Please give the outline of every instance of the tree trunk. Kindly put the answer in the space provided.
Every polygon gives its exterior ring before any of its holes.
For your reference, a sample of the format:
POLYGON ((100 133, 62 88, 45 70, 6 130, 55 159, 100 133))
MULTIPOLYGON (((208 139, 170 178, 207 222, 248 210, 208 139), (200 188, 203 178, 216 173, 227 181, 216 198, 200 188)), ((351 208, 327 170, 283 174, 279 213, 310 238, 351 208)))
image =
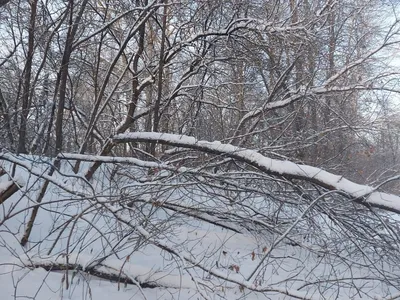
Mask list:
MULTIPOLYGON (((160 118, 161 118, 160 111, 160 106, 162 98, 163 92, 163 77, 165 49, 165 42, 167 26, 168 1, 165 0, 165 4, 164 9, 162 20, 162 31, 159 62, 158 77, 158 82, 157 97, 154 109, 153 124, 153 132, 157 132, 159 128, 160 118)), ((156 143, 151 143, 151 154, 155 157, 156 143)))
POLYGON ((22 108, 20 118, 19 136, 18 143, 18 153, 27 153, 26 146, 26 135, 27 123, 30 107, 30 86, 33 56, 34 54, 34 41, 35 29, 37 6, 37 0, 30 1, 31 14, 30 15, 30 23, 28 32, 28 45, 27 60, 25 65, 24 76, 23 88, 22 103, 22 108))
POLYGON ((69 0, 69 4, 68 2, 70 16, 69 21, 69 27, 62 60, 61 64, 60 75, 59 102, 58 100, 55 126, 55 130, 56 138, 55 147, 56 155, 62 151, 63 139, 63 126, 64 108, 66 96, 66 91, 68 76, 68 68, 71 55, 72 51, 72 47, 73 41, 79 25, 88 0, 82 1, 81 7, 79 12, 75 19, 73 19, 74 11, 74 0, 69 0))

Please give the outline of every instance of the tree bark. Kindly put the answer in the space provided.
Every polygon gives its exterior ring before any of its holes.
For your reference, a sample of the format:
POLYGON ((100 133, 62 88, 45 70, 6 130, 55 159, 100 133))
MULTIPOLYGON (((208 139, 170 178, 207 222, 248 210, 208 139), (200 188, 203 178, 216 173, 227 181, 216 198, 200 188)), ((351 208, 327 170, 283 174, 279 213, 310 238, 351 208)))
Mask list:
POLYGON ((64 108, 66 96, 66 91, 68 76, 68 68, 72 51, 73 41, 79 25, 88 0, 82 1, 80 10, 74 21, 73 16, 74 0, 70 0, 68 5, 69 5, 70 14, 69 27, 67 34, 67 37, 61 64, 60 75, 59 102, 58 100, 55 126, 56 140, 55 144, 56 154, 60 153, 62 149, 63 141, 63 126, 64 108))
POLYGON ((5 189, 0 190, 0 206, 6 200, 10 197, 16 192, 19 190, 19 186, 14 182, 9 180, 8 185, 5 189))
POLYGON ((27 153, 26 146, 26 136, 27 122, 29 113, 30 105, 30 92, 32 64, 33 60, 34 50, 34 40, 36 19, 37 5, 37 0, 34 0, 30 2, 31 11, 30 18, 30 23, 28 32, 28 46, 27 59, 24 72, 23 92, 22 99, 22 109, 20 119, 19 135, 18 144, 18 153, 27 153))
MULTIPOLYGON (((162 32, 160 50, 159 64, 158 73, 158 84, 157 97, 156 102, 154 107, 153 128, 153 132, 157 132, 159 128, 160 118, 161 118, 160 111, 160 106, 162 98, 163 86, 163 75, 164 65, 165 47, 166 29, 167 25, 168 1, 166 0, 165 3, 162 21, 162 32)), ((155 157, 155 153, 156 143, 151 143, 151 149, 150 153, 155 157)))

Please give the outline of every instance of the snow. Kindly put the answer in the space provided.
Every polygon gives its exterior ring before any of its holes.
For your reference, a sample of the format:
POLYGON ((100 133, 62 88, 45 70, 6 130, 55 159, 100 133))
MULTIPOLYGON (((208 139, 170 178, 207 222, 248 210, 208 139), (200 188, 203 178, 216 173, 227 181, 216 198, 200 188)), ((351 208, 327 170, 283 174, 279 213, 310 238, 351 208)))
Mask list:
MULTIPOLYGON (((317 255, 303 252, 297 248, 284 243, 282 236, 303 220, 301 215, 284 231, 273 236, 262 234, 258 236, 243 230, 239 224, 234 224, 241 233, 230 231, 184 215, 177 215, 162 208, 148 216, 142 208, 143 219, 134 214, 135 210, 115 205, 111 197, 123 190, 135 200, 138 195, 146 204, 153 200, 147 193, 147 189, 159 189, 160 201, 166 198, 171 205, 177 203, 182 213, 208 201, 211 206, 216 195, 210 199, 205 191, 197 191, 186 181, 181 191, 177 179, 172 178, 170 183, 160 182, 158 186, 151 182, 144 184, 130 180, 124 181, 118 180, 119 188, 111 187, 104 176, 105 172, 99 171, 90 185, 83 178, 82 173, 74 174, 72 170, 73 163, 63 163, 61 170, 48 177, 52 185, 43 201, 29 244, 26 248, 20 246, 19 242, 29 215, 28 207, 33 204, 40 186, 38 177, 47 173, 51 159, 46 160, 2 153, 2 158, 10 162, 3 166, 11 170, 12 162, 17 164, 16 173, 24 183, 23 188, 0 206, 0 265, 0 279, 1 299, 28 298, 36 295, 36 299, 108 299, 112 296, 115 300, 132 299, 250 299, 321 299, 315 290, 301 287, 311 282, 330 277, 333 273, 344 278, 361 276, 365 270, 348 270, 344 265, 336 265, 334 271, 330 264, 322 264, 317 255), (124 278, 143 284, 155 284, 160 287, 145 288, 101 278, 85 271, 93 267, 94 271, 124 278), (247 278, 260 265, 265 273, 262 282, 247 278), (47 271, 39 266, 48 268, 55 264, 68 265, 76 270, 47 271), (154 234, 153 227, 164 226, 166 219, 168 227, 160 227, 160 234, 154 234), (286 283, 292 276, 297 276, 302 280, 286 283), (193 200, 185 200, 184 193, 191 193, 193 200), (60 239, 49 254, 50 249, 60 233, 60 239), (61 233, 56 227, 65 225, 66 230, 61 233), (13 213, 14 218, 8 218, 9 212, 13 213), (69 289, 65 288, 68 275, 69 289), (175 190, 167 194, 173 185, 175 190)), ((282 172, 312 176, 359 194, 363 186, 350 183, 339 176, 330 175, 319 169, 266 158, 255 152, 216 142, 197 141, 192 137, 164 135, 147 133, 136 137, 157 139, 166 138, 182 147, 193 144, 216 153, 230 153, 243 156, 248 161, 282 172)), ((82 159, 81 173, 91 166, 88 162, 99 161, 113 163, 128 164, 131 171, 141 173, 136 169, 157 167, 173 169, 172 165, 127 158, 64 154, 62 158, 73 160, 82 159)), ((198 210, 199 214, 209 221, 225 221, 216 201, 214 216, 198 210)), ((383 296, 380 286, 373 282, 365 286, 371 289, 370 295, 383 296)), ((340 295, 342 299, 359 299, 346 289, 340 295)), ((247 199, 256 209, 259 202, 265 204, 265 199, 247 199)), ((0 186, 10 181, 0 177, 0 186)), ((119 138, 132 138, 131 134, 119 138)), ((384 199, 392 203, 396 199, 384 199)))
POLYGON ((24 186, 26 183, 24 179, 20 176, 17 175, 12 178, 12 180, 8 180, 3 182, 0 182, 0 194, 5 191, 11 186, 15 183, 19 186, 24 186))
POLYGON ((146 289, 140 290, 134 286, 114 283, 104 280, 99 280, 95 277, 81 273, 77 273, 71 283, 71 287, 67 290, 63 284, 64 278, 64 273, 50 273, 40 268, 30 271, 26 269, 14 268, 3 275, 0 283, 2 299, 6 300, 10 299, 30 299, 34 296, 38 299, 68 299, 79 300, 83 299, 106 300, 110 299, 119 300, 129 300, 136 299, 140 300, 167 299, 180 299, 184 300, 192 299, 195 294, 191 290, 187 291, 181 291, 178 289, 166 289, 162 288, 146 289))
POLYGON ((7 189, 11 186, 15 183, 12 181, 7 181, 3 182, 0 182, 0 194, 7 190, 7 189))

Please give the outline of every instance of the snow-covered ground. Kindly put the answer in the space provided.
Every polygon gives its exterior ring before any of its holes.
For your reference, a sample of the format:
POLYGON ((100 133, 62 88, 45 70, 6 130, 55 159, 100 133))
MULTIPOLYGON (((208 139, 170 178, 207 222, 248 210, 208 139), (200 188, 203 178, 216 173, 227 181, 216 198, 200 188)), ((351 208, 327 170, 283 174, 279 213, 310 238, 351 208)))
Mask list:
MULTIPOLYGON (((308 299, 341 299, 360 299, 386 296, 388 292, 396 293, 398 287, 376 280, 378 271, 368 267, 374 262, 360 258, 348 257, 346 252, 338 253, 335 259, 323 255, 317 241, 305 238, 301 246, 279 239, 282 232, 249 230, 241 227, 239 220, 224 220, 224 214, 239 218, 241 214, 233 211, 235 206, 220 207, 220 194, 211 195, 211 191, 177 179, 169 179, 168 183, 142 180, 152 176, 140 169, 130 168, 130 177, 123 175, 115 181, 109 181, 110 172, 104 165, 90 185, 81 176, 90 163, 81 164, 81 173, 73 174, 71 164, 63 161, 62 174, 55 172, 51 177, 54 184, 50 185, 42 202, 27 246, 21 247, 20 242, 43 182, 37 175, 48 173, 49 161, 36 157, 26 157, 22 160, 31 172, 21 167, 16 167, 15 176, 23 187, 0 206, 0 299, 115 299, 290 299, 294 297, 308 299), (197 209, 198 219, 183 213, 188 207, 197 209), (215 216, 203 210, 205 202, 215 212, 215 216), (175 206, 175 210, 162 208, 163 203, 175 206), (213 225, 214 220, 227 227, 213 225), (362 287, 358 291, 352 284, 362 287), (341 290, 336 286, 340 282, 341 290)), ((240 200, 261 212, 267 200, 256 196, 240 200)), ((5 188, 9 176, 1 176, 0 187, 5 188)), ((388 266, 396 279, 399 273, 396 266, 388 266)), ((5 163, 1 166, 11 174, 13 165, 5 163)), ((306 226, 299 214, 295 225, 306 226)), ((326 227, 324 234, 335 237, 326 227)), ((284 228, 290 229, 293 222, 284 228)))

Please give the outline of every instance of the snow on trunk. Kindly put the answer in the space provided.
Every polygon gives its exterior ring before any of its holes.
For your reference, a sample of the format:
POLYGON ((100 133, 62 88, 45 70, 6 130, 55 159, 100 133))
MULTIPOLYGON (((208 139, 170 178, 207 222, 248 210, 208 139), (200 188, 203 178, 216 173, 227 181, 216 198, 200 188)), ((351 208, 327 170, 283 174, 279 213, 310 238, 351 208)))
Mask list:
POLYGON ((290 161, 284 161, 266 157, 256 151, 238 147, 230 144, 224 144, 218 141, 211 142, 198 140, 190 136, 164 133, 146 132, 133 132, 129 133, 119 134, 113 137, 113 142, 117 143, 134 142, 154 142, 179 147, 194 149, 199 151, 223 155, 249 164, 263 172, 272 175, 284 177, 290 179, 295 179, 302 180, 316 184, 329 190, 337 190, 347 196, 352 200, 362 204, 380 208, 400 214, 400 198, 399 196, 378 191, 378 189, 370 186, 358 184, 347 179, 342 176, 336 175, 313 166, 297 164, 290 161))

